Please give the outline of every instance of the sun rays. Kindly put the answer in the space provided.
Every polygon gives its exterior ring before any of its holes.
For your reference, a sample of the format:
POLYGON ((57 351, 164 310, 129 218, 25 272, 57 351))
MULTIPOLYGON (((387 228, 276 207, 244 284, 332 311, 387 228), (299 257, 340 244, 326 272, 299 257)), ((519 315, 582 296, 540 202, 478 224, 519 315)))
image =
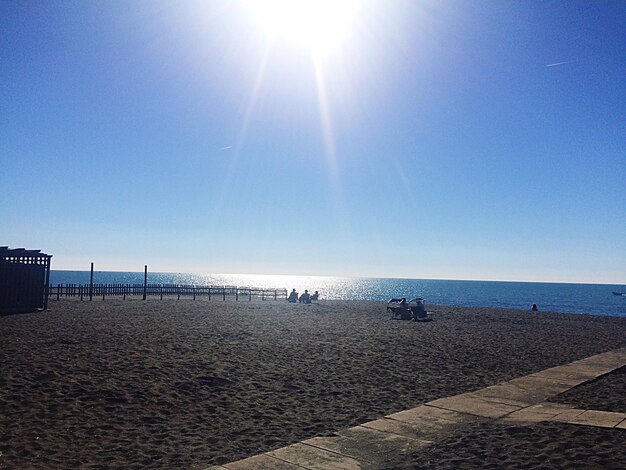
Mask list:
POLYGON ((242 0, 243 12, 250 20, 257 38, 261 38, 265 44, 246 107, 244 118, 238 135, 232 167, 236 166, 236 161, 249 133, 251 116, 255 113, 260 98, 267 84, 266 76, 271 69, 273 61, 281 61, 280 53, 286 50, 306 60, 292 66, 297 67, 309 61, 314 80, 320 136, 329 178, 333 188, 337 220, 345 224, 346 218, 342 212, 346 209, 337 166, 337 155, 335 138, 332 121, 332 112, 333 104, 330 100, 328 80, 332 80, 332 76, 328 72, 329 64, 349 65, 350 59, 346 53, 349 48, 355 26, 364 7, 365 2, 356 0, 242 0))

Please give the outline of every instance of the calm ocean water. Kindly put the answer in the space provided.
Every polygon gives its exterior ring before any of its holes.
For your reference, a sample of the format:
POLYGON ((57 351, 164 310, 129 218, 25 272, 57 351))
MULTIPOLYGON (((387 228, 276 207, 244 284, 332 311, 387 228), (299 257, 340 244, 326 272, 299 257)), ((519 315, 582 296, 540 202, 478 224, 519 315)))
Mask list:
MULTIPOLYGON (((426 299, 427 303, 460 306, 481 306, 523 309, 529 309, 532 303, 536 303, 541 311, 618 316, 626 316, 626 296, 615 296, 612 292, 626 292, 626 285, 573 284, 517 282, 402 279, 382 278, 347 278, 308 276, 248 275, 203 275, 179 273, 148 273, 148 283, 155 284, 221 285, 273 288, 295 288, 298 292, 319 290, 322 299, 345 300, 387 300, 391 298, 404 297, 408 299, 420 296, 426 299)), ((94 271, 94 283, 143 283, 144 272, 120 272, 94 271)), ((89 284, 89 271, 68 271, 52 270, 51 275, 51 284, 89 284)))

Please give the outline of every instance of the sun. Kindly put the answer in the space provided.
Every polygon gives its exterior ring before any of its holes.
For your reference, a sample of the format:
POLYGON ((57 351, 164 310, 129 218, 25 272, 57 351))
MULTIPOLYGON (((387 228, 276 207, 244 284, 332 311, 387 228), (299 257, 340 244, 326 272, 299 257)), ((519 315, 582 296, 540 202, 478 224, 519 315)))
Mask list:
POLYGON ((248 10, 269 36, 309 50, 316 54, 326 54, 334 52, 349 35, 358 5, 358 0, 248 0, 247 5, 248 10))

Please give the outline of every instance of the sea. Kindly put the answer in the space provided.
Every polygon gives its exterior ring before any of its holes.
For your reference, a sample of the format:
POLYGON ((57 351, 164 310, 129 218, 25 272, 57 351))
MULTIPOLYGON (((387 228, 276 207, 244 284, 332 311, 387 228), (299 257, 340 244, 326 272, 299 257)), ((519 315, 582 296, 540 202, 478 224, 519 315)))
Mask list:
MULTIPOLYGON (((300 294, 307 288, 309 292, 320 291, 320 299, 339 300, 376 300, 381 301, 404 297, 408 300, 418 297, 425 299, 426 303, 455 306, 479 306, 528 310, 534 302, 541 311, 626 317, 626 296, 613 295, 613 292, 626 293, 626 285, 491 281, 408 279, 380 278, 356 278, 312 276, 260 275, 162 273, 148 273, 148 284, 171 284, 205 286, 227 286, 296 289, 300 294)), ((94 284, 143 284, 144 272, 128 272, 94 271, 94 284)), ((89 284, 90 271, 51 270, 50 285, 65 284, 89 284)))

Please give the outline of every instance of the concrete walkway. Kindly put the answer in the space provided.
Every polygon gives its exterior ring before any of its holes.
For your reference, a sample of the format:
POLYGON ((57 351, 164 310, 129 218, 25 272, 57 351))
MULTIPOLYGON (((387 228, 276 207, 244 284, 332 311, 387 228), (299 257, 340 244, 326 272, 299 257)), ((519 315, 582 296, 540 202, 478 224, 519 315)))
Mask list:
POLYGON ((550 398, 626 365, 626 348, 621 348, 532 374, 473 392, 440 399, 338 432, 336 436, 312 438, 286 447, 221 466, 213 466, 208 469, 223 470, 269 469, 274 470, 305 468, 310 470, 391 468, 402 464, 406 457, 442 438, 453 434, 466 427, 478 422, 488 420, 500 420, 507 423, 528 424, 544 421, 553 421, 581 425, 626 429, 626 413, 576 409, 565 405, 546 402, 550 398))

